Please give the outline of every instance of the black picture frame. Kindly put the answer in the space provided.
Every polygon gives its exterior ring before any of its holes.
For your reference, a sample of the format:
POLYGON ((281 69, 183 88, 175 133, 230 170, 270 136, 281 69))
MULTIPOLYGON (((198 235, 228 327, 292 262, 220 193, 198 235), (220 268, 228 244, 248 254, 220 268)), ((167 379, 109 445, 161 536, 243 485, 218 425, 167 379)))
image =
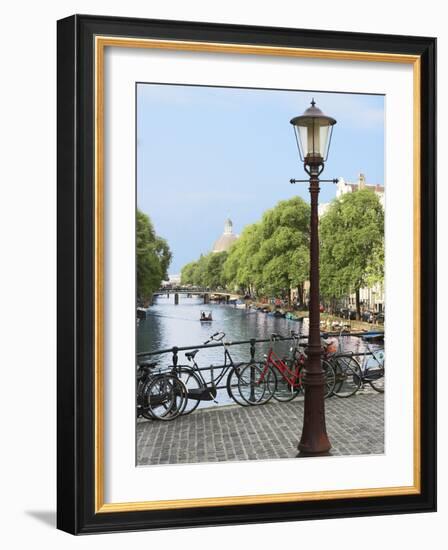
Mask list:
POLYGON ((73 534, 184 527, 363 516, 435 511, 436 507, 436 121, 436 38, 249 26, 78 15, 58 21, 57 31, 58 151, 57 155, 58 201, 58 390, 57 527, 73 534), (94 188, 95 158, 94 93, 94 40, 97 35, 267 46, 408 55, 419 56, 421 73, 420 176, 421 180, 420 231, 421 238, 420 303, 421 308, 420 327, 422 367, 420 371, 420 490, 418 494, 361 497, 293 502, 280 502, 150 510, 97 512, 95 508, 95 378, 94 374, 95 348, 95 203, 94 188))

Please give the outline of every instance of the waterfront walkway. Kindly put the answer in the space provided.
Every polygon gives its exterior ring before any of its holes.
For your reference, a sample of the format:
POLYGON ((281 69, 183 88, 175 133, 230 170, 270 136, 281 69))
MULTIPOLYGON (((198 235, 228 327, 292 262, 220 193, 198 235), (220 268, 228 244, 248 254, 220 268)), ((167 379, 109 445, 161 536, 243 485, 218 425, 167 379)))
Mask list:
MULTIPOLYGON (((137 465, 169 464, 292 458, 297 455, 297 442, 301 431, 303 415, 303 397, 288 403, 277 403, 272 400, 266 405, 254 407, 244 407, 233 405, 200 409, 189 415, 170 422, 139 420, 137 424, 137 465)), ((347 399, 333 397, 326 400, 327 429, 332 445, 331 454, 338 455, 382 454, 384 450, 384 395, 366 389, 347 399)))

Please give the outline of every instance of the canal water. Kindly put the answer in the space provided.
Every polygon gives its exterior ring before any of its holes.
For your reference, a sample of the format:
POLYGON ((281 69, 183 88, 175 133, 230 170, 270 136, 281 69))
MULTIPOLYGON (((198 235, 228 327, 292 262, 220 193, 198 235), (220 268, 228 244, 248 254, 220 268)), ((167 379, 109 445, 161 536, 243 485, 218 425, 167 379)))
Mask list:
MULTIPOLYGON (((224 341, 228 342, 255 339, 269 339, 273 332, 285 337, 290 336, 290 330, 306 335, 308 323, 279 318, 254 310, 237 308, 232 305, 218 304, 203 304, 203 300, 195 296, 189 297, 185 294, 179 294, 179 305, 174 305, 174 294, 170 293, 169 297, 162 295, 155 298, 154 304, 148 309, 147 318, 138 320, 137 329, 137 352, 152 352, 173 347, 196 346, 204 344, 211 334, 221 331, 225 333, 224 341), (201 311, 212 312, 213 322, 200 322, 201 311)), ((196 356, 196 361, 201 368, 212 365, 216 367, 223 364, 224 354, 223 346, 205 349, 200 349, 196 356)), ((229 350, 234 362, 248 361, 250 357, 250 345, 231 346, 229 350)), ((361 352, 365 351, 365 343, 358 337, 344 337, 344 350, 361 352)), ((261 360, 271 345, 267 342, 256 345, 255 360, 261 360)), ((287 353, 291 344, 290 342, 277 342, 274 349, 280 356, 287 353)), ((161 367, 172 365, 172 353, 157 355, 161 367)), ((217 397, 218 404, 228 404, 232 402, 227 395, 226 390, 220 390, 217 397)), ((190 364, 185 356, 185 352, 179 352, 178 364, 190 364)), ((201 406, 214 406, 214 402, 202 402, 201 406)), ((209 379, 210 375, 209 371, 204 371, 204 378, 209 379)), ((215 377, 222 371, 218 369, 214 369, 215 377)))

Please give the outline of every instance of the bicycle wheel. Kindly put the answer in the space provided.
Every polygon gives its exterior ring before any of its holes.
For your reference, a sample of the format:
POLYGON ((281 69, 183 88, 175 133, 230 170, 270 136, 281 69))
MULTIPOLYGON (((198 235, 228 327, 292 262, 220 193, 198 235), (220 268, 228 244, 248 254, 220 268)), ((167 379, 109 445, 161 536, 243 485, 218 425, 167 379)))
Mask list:
POLYGON ((162 386, 163 374, 151 375, 145 382, 140 384, 139 392, 140 396, 141 412, 143 417, 149 420, 153 420, 157 419, 164 414, 168 414, 174 403, 174 397, 167 391, 162 395, 162 386), (152 409, 156 408, 157 401, 159 409, 158 414, 156 416, 152 413, 152 409), (154 385, 158 382, 159 384, 158 388, 154 385), (148 406, 151 402, 152 407, 148 406))
POLYGON ((324 399, 332 396, 334 391, 336 380, 335 372, 333 366, 326 360, 322 360, 321 366, 324 372, 325 378, 325 386, 324 399))
POLYGON ((137 417, 143 416, 148 419, 152 419, 151 415, 146 411, 145 398, 144 396, 145 392, 145 388, 148 384, 148 380, 143 381, 141 379, 137 384, 136 398, 137 410, 137 417))
POLYGON ((183 383, 175 376, 171 374, 161 374, 151 379, 145 389, 145 407, 147 412, 154 419, 166 421, 174 420, 181 412, 184 402, 187 398, 187 389, 183 383))
POLYGON ((355 394, 359 389, 361 385, 361 381, 360 370, 354 360, 349 357, 335 357, 331 360, 334 370, 336 379, 335 380, 335 386, 333 390, 333 395, 342 398, 346 398, 355 394))
POLYGON ((275 393, 277 385, 276 375, 273 369, 268 365, 261 366, 255 363, 249 363, 241 369, 238 379, 238 390, 241 397, 250 405, 259 405, 267 403, 271 399, 275 393))
POLYGON ((385 366, 384 349, 380 349, 375 351, 374 357, 376 364, 373 366, 367 367, 365 373, 365 380, 369 382, 370 386, 376 391, 380 393, 384 393, 385 373, 385 366))
MULTIPOLYGON (((321 366, 323 370, 325 378, 324 398, 332 397, 335 386, 336 380, 335 372, 333 367, 328 360, 323 359, 321 362, 321 366)), ((305 364, 300 370, 299 376, 300 376, 301 386, 306 392, 306 384, 303 383, 304 372, 305 370, 305 364)))
POLYGON ((149 385, 154 379, 154 373, 141 379, 137 383, 137 417, 142 416, 148 420, 153 420, 154 418, 148 410, 147 406, 146 397, 146 392, 149 385))
POLYGON ((181 412, 182 415, 186 415, 192 413, 199 405, 200 401, 197 397, 204 385, 198 374, 188 367, 173 367, 173 374, 184 384, 187 389, 187 396, 184 402, 181 412))
POLYGON ((292 376, 291 374, 292 384, 290 380, 286 379, 284 374, 280 372, 277 373, 277 386, 274 395, 273 394, 274 399, 280 402, 288 402, 293 400, 301 391, 302 387, 301 380, 301 376, 298 365, 296 365, 294 374, 292 376))
POLYGON ((379 393, 384 393, 385 375, 385 371, 383 367, 376 369, 369 369, 366 373, 366 379, 369 383, 372 388, 379 393))
MULTIPOLYGON (((349 367, 356 373, 356 377, 359 378, 359 386, 361 387, 363 384, 363 373, 362 368, 358 361, 354 357, 348 356, 337 356, 337 355, 330 358, 330 361, 333 365, 335 371, 336 377, 335 392, 342 388, 344 376, 339 376, 338 378, 338 373, 344 369, 345 367, 349 367)), ((354 383, 358 384, 358 380, 356 378, 354 383)))
POLYGON ((240 363, 233 366, 228 374, 226 384, 227 392, 230 398, 238 404, 242 406, 249 406, 249 403, 245 400, 241 396, 238 389, 239 377, 242 370, 245 367, 246 363, 240 363))

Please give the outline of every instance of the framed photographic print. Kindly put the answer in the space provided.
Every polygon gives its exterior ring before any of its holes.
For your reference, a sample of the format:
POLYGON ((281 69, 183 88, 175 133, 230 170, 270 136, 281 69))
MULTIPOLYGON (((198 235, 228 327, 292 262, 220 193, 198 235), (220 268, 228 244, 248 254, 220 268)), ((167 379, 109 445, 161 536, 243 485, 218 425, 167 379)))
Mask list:
POLYGON ((74 15, 58 22, 58 528, 74 534, 435 511, 436 312, 435 39, 431 38, 74 15))

